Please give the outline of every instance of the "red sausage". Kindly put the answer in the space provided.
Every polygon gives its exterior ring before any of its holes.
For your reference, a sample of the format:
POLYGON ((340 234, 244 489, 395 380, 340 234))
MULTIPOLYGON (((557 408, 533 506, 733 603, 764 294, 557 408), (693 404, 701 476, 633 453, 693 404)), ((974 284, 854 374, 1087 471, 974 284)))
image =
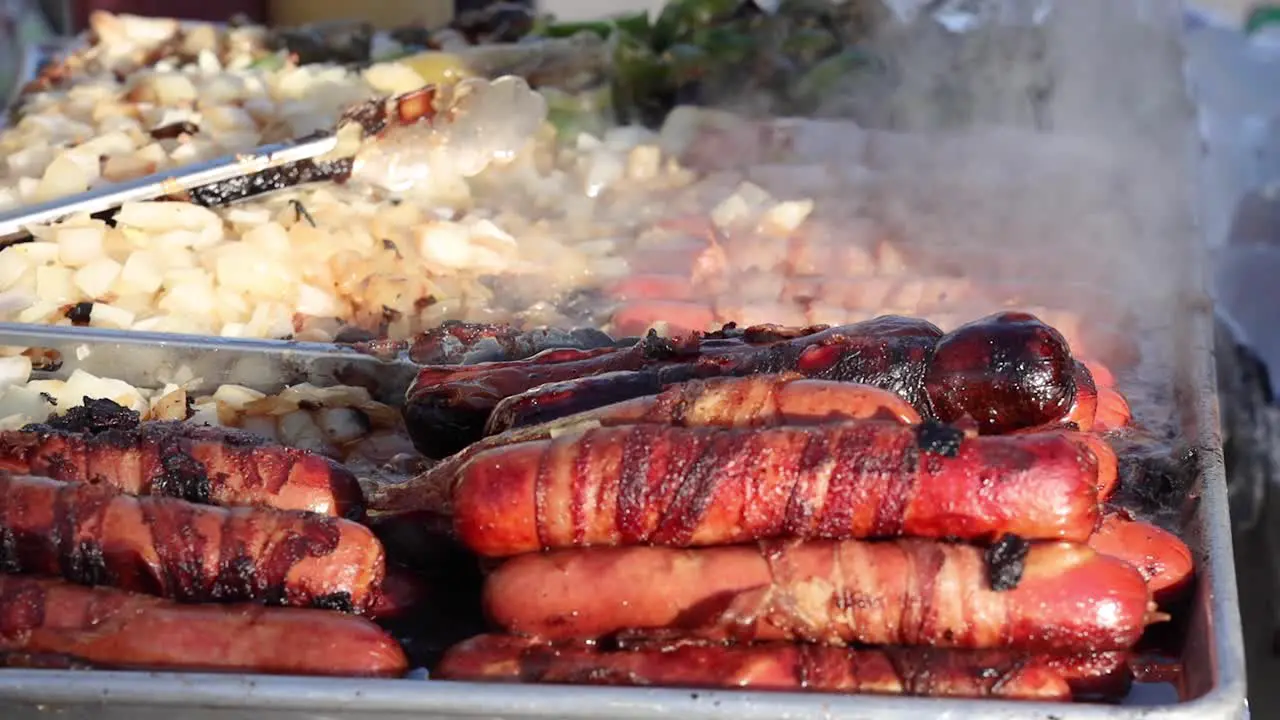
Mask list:
POLYGON ((499 557, 552 548, 648 543, 684 547, 713 545, 776 537, 827 538, 833 539, 908 536, 991 539, 1007 533, 1030 539, 1086 540, 1098 522, 1098 460, 1077 434, 1066 432, 968 438, 951 428, 935 425, 905 426, 897 422, 868 420, 803 427, 718 429, 643 425, 579 430, 553 438, 480 451, 459 469, 453 494, 454 526, 460 540, 478 554, 499 557))
POLYGON ((446 653, 435 673, 443 679, 466 681, 655 686, 944 697, 1029 699, 1063 701, 1071 699, 1069 681, 1049 660, 1002 651, 953 651, 924 648, 893 648, 870 650, 778 643, 754 645, 715 645, 683 644, 671 647, 607 652, 586 644, 550 645, 525 638, 485 634, 456 645, 446 653))
POLYGON ((373 603, 385 569, 382 546, 366 527, 348 520, 311 514, 251 508, 224 508, 194 504, 170 498, 125 495, 103 484, 69 484, 41 477, 0 475, 0 537, 13 538, 15 542, 0 544, 0 559, 8 570, 59 576, 84 585, 106 585, 192 602, 212 601, 233 602, 261 600, 288 605, 364 610, 373 603))
POLYGON ((1123 560, 1139 570, 1146 580, 1157 602, 1162 605, 1175 601, 1189 590, 1194 574, 1194 562, 1189 548, 1175 535, 1151 524, 1130 519, 1116 513, 1107 513, 1098 530, 1088 541, 1089 546, 1101 553, 1123 560))
POLYGON ((175 422, 148 422, 129 428, 117 428, 97 434, 70 432, 41 425, 31 430, 0 432, 0 469, 22 474, 42 475, 69 482, 82 482, 92 477, 130 494, 170 496, 195 502, 229 506, 256 506, 348 517, 358 516, 362 510, 362 497, 357 480, 347 468, 321 455, 273 444, 245 432, 175 422))
POLYGON ((96 667, 126 669, 246 672, 276 674, 399 677, 407 670, 407 658, 397 642, 374 624, 363 618, 329 611, 263 607, 259 605, 188 605, 108 588, 88 588, 47 579, 0 574, 0 651, 64 656, 96 667))
POLYGON ((721 547, 692 550, 652 547, 593 549, 518 556, 489 575, 484 590, 484 607, 494 623, 506 631, 554 641, 608 637, 621 632, 668 633, 707 639, 796 640, 826 644, 917 645, 971 649, 1017 648, 1037 652, 1076 652, 1124 650, 1136 643, 1148 622, 1159 620, 1144 579, 1126 563, 1071 543, 1034 544, 1028 549, 1017 585, 1001 591, 993 589, 984 550, 973 546, 911 539, 886 542, 845 541, 721 547))

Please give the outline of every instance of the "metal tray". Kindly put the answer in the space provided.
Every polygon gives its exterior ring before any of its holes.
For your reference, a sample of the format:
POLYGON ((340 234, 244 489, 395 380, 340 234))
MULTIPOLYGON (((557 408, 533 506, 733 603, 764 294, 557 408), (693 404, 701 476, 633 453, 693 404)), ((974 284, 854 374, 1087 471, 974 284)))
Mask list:
MULTIPOLYGON (((1244 653, 1238 604, 1216 388, 1213 317, 1203 291, 1205 279, 1197 273, 1178 300, 1177 325, 1159 338, 1174 358, 1174 395, 1183 437, 1191 439, 1199 453, 1201 473, 1187 503, 1183 536, 1193 551, 1200 571, 1183 656, 1187 676, 1186 702, 1115 706, 662 689, 495 685, 416 680, 373 680, 169 673, 0 670, 0 717, 41 717, 51 712, 69 718, 188 719, 396 718, 437 720, 469 718, 506 719, 669 718, 753 720, 825 717, 863 720, 956 718, 1088 720, 1140 718, 1233 719, 1247 717, 1244 653)), ((381 400, 397 403, 411 368, 323 345, 9 324, 0 323, 0 345, 57 349, 64 363, 51 377, 64 377, 76 368, 153 388, 181 374, 200 378, 205 389, 230 381, 270 392, 296 382, 361 384, 381 400)), ((1189 267, 1206 267, 1197 256, 1189 267)))
MULTIPOLYGON (((1210 308, 1195 294, 1184 298, 1180 324, 1166 339, 1177 347, 1175 393, 1184 437, 1193 438, 1203 470, 1189 502, 1184 537, 1194 551, 1200 572, 1184 653, 1189 701, 1164 705, 1126 706, 860 697, 777 693, 502 685, 413 680, 355 680, 234 675, 0 670, 0 716, 37 717, 48 711, 75 718, 214 718, 509 718, 686 718, 738 720, 823 717, 838 718, 1037 718, 1065 720, 1145 718, 1246 718, 1244 661, 1215 387, 1213 319, 1210 308)), ((216 340, 197 337, 0 324, 0 345, 56 349, 64 363, 49 377, 64 377, 77 368, 152 388, 189 371, 205 389, 231 381, 271 392, 295 382, 364 384, 380 397, 393 402, 412 368, 321 345, 270 341, 216 340)))

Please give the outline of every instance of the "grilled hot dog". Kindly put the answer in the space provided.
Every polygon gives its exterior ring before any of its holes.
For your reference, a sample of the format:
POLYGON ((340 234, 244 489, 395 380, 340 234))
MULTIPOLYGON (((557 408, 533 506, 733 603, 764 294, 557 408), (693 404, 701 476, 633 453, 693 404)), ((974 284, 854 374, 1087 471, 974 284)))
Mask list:
POLYGON ((0 432, 0 470, 46 476, 69 482, 102 481, 130 494, 169 496, 194 502, 230 506, 257 506, 349 517, 360 515, 363 501, 358 483, 351 471, 324 456, 267 442, 257 436, 233 430, 175 422, 148 422, 132 427, 114 428, 95 433, 69 432, 45 425, 17 431, 0 432))
POLYGON ((224 508, 198 505, 170 498, 125 495, 104 484, 71 484, 40 477, 0 475, 0 570, 61 576, 83 585, 106 585, 191 602, 212 601, 231 602, 264 600, 270 603, 363 611, 372 604, 386 568, 381 545, 367 528, 351 521, 311 514, 248 508, 224 508))
MULTIPOLYGON (((749 645, 678 644, 674 646, 611 651, 580 643, 552 645, 526 638, 485 634, 460 643, 447 651, 436 672, 439 677, 450 680, 746 689, 946 697, 1028 699, 1063 701, 1071 699, 1072 672, 1079 663, 1089 669, 1092 658, 1030 656, 1008 651, 957 651, 926 648, 896 648, 857 650, 825 646, 776 643, 749 645)), ((1115 652, 1114 668, 1123 668, 1123 658, 1115 652)))
POLYGON ((1190 550, 1177 536, 1149 523, 1134 520, 1119 513, 1108 513, 1103 517, 1100 527, 1089 539, 1088 545, 1098 552, 1126 561, 1138 570, 1146 580, 1156 601, 1162 605, 1176 601, 1190 589, 1194 573, 1194 564, 1190 550))
POLYGON ((397 677, 407 670, 407 659, 397 642, 374 624, 364 618, 327 611, 264 607, 259 605, 188 605, 108 588, 88 588, 49 579, 0 575, 0 651, 66 658, 72 665, 84 663, 101 668, 203 671, 231 671, 278 674, 397 677))
POLYGON ((1087 540, 1098 520, 1099 461, 1085 436, 1063 431, 1031 435, 966 437, 957 430, 934 424, 907 426, 891 421, 852 421, 807 428, 725 429, 648 426, 598 428, 482 451, 460 468, 453 493, 454 528, 460 540, 479 555, 505 556, 551 548, 644 543, 674 546, 706 546, 775 537, 828 538, 832 539, 907 536, 988 540, 1007 533, 1030 539, 1087 540))
POLYGON ((670 634, 716 640, 796 640, 826 644, 917 645, 971 649, 1015 648, 1037 652, 1091 652, 1129 649, 1139 638, 1148 622, 1159 620, 1143 577, 1126 563, 1072 543, 1032 544, 1020 565, 1016 585, 992 586, 993 578, 1006 577, 1009 567, 990 567, 980 547, 911 539, 890 542, 830 541, 707 548, 692 550, 652 547, 607 548, 524 555, 509 560, 488 576, 484 590, 485 609, 493 621, 508 632, 554 641, 609 637, 619 633, 670 634))

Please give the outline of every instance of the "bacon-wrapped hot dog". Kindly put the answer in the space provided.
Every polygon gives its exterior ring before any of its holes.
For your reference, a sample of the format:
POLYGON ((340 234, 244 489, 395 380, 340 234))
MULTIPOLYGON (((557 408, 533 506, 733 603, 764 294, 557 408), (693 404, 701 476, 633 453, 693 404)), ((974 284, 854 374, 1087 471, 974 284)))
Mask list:
POLYGON ((73 665, 83 663, 102 668, 203 671, 216 670, 276 674, 398 677, 407 670, 407 659, 396 641, 367 619, 335 612, 243 605, 187 605, 109 588, 88 588, 48 579, 0 575, 0 650, 67 658, 73 665))
POLYGON ((170 498, 125 495, 104 484, 71 484, 45 478, 0 474, 0 570, 60 576, 83 585, 105 585, 191 602, 211 601, 232 602, 262 600, 279 604, 365 611, 373 602, 386 568, 381 544, 365 526, 342 519, 311 514, 250 508, 224 508, 198 505, 170 498))
POLYGON ((401 513, 427 510, 447 515, 451 506, 450 494, 459 469, 473 456, 487 449, 548 438, 574 428, 597 425, 607 427, 638 424, 656 424, 689 427, 763 427, 787 424, 804 425, 837 420, 881 418, 916 424, 920 419, 911 406, 892 393, 871 386, 810 379, 794 374, 711 378, 672 385, 658 394, 636 398, 530 426, 523 426, 487 437, 444 460, 409 481, 370 489, 369 505, 382 513, 401 513))
MULTIPOLYGON (((914 425, 922 420, 913 407, 892 392, 868 385, 809 379, 797 372, 733 377, 716 377, 664 385, 651 392, 574 414, 584 421, 599 421, 603 424, 661 423, 682 426, 756 427, 785 424, 813 424, 831 420, 880 417, 914 425)), ((552 399, 544 389, 556 386, 543 386, 530 392, 504 399, 494 410, 486 430, 491 435, 539 423, 540 410, 552 399)))
POLYGON ((751 645, 678 644, 674 646, 608 651, 582 643, 549 644, 526 638, 484 634, 450 648, 435 671, 439 677, 450 680, 603 685, 625 685, 712 688, 945 697, 1027 699, 1062 701, 1072 699, 1070 674, 1077 659, 1028 655, 1009 651, 961 651, 926 648, 894 648, 858 650, 827 646, 774 643, 751 645))
POLYGON ((690 550, 655 547, 606 548, 523 555, 509 560, 488 576, 484 590, 485 609, 493 621, 508 632, 550 640, 601 638, 624 632, 670 634, 714 640, 797 640, 827 644, 918 645, 971 649, 1016 648, 1029 651, 1069 653, 1128 649, 1138 640, 1148 622, 1159 619, 1144 579, 1129 564, 1071 543, 1032 544, 1019 564, 990 564, 982 548, 907 538, 891 542, 827 541, 705 548, 690 550))
MULTIPOLYGON (((522 362, 423 368, 408 392, 406 410, 407 422, 421 451, 436 458, 456 451, 478 437, 487 417, 500 400, 550 382, 562 382, 609 372, 643 370, 678 364, 692 365, 689 376, 744 375, 793 371, 812 378, 864 383, 891 390, 911 404, 923 417, 949 421, 971 418, 984 432, 1002 432, 1063 423, 1075 404, 1077 366, 1062 335, 1032 316, 1020 313, 1002 313, 960 327, 946 335, 927 321, 892 316, 767 343, 719 338, 700 343, 696 337, 677 343, 650 337, 630 349, 609 351, 551 351, 522 362)), ((575 401, 568 412, 590 409, 575 401)))
POLYGON ((459 469, 453 493, 454 528, 460 540, 478 554, 499 557, 552 548, 645 543, 674 546, 705 546, 776 537, 832 539, 909 536, 990 540, 1007 533, 1026 538, 1085 541, 1098 523, 1099 460, 1080 434, 1067 432, 967 438, 954 428, 930 423, 909 427, 893 421, 866 420, 816 426, 755 429, 687 428, 643 425, 591 429, 480 452, 459 469))
POLYGON ((1126 561, 1136 568, 1146 579, 1156 601, 1162 605, 1174 602, 1190 588, 1194 572, 1194 564, 1190 549, 1175 535, 1149 523, 1134 520, 1120 513, 1108 513, 1103 517, 1100 527, 1088 540, 1089 546, 1101 553, 1126 561))
POLYGON ((0 470, 46 476, 69 482, 102 481, 130 494, 169 496, 200 503, 228 506, 257 506, 349 517, 361 515, 363 500, 357 480, 349 470, 322 455, 274 444, 249 433, 177 422, 148 422, 130 427, 117 427, 94 433, 73 432, 46 425, 32 426, 24 430, 0 432, 0 470))

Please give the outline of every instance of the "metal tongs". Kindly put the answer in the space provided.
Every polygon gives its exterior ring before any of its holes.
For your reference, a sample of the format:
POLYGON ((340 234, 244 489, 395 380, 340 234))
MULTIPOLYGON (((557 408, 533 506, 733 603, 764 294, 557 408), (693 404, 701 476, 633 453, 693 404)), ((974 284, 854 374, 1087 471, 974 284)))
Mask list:
POLYGON ((354 176, 393 192, 402 192, 444 166, 465 177, 479 173, 493 161, 512 156, 540 128, 547 115, 546 101, 521 78, 507 75, 494 80, 468 79, 447 87, 429 86, 388 98, 348 107, 331 131, 322 131, 306 137, 261 146, 256 149, 164 171, 0 213, 0 240, 10 242, 29 233, 29 226, 51 223, 78 213, 94 214, 112 210, 125 203, 184 195, 202 205, 222 204, 275 189, 318 180, 344 181, 354 176))

